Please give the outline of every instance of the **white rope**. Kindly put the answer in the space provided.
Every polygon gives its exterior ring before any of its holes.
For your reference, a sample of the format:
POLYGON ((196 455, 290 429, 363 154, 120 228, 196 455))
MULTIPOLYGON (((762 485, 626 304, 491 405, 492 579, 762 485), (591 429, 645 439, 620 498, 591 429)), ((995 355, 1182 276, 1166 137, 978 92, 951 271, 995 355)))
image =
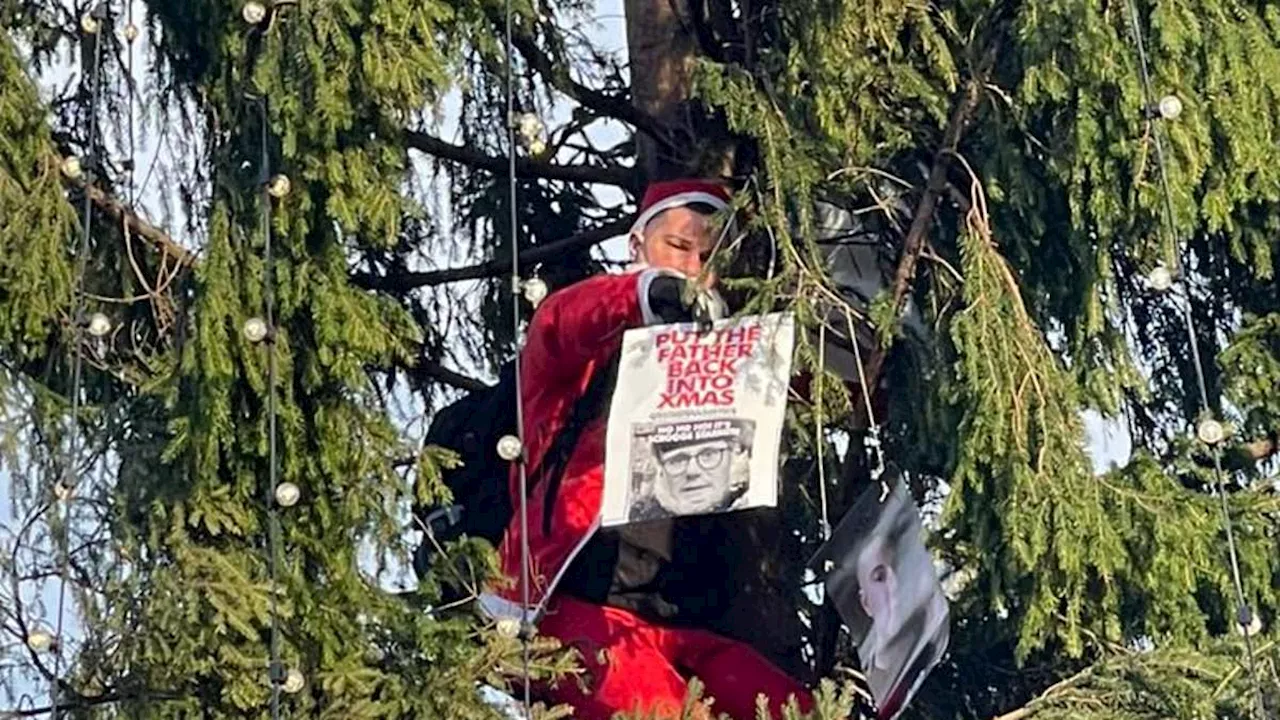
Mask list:
POLYGON ((884 502, 891 490, 884 478, 885 464, 879 425, 875 417, 871 399, 871 393, 867 383, 864 366, 852 316, 846 308, 845 315, 858 372, 860 388, 864 401, 868 426, 867 435, 864 439, 864 446, 870 449, 873 461, 870 473, 873 481, 879 480, 881 487, 880 502, 884 502))
POLYGON ((831 529, 829 518, 827 483, 823 453, 825 442, 823 427, 823 390, 822 386, 825 369, 826 321, 820 322, 819 331, 818 366, 815 381, 815 425, 820 496, 821 516, 821 523, 820 528, 821 538, 824 542, 830 539, 831 529))

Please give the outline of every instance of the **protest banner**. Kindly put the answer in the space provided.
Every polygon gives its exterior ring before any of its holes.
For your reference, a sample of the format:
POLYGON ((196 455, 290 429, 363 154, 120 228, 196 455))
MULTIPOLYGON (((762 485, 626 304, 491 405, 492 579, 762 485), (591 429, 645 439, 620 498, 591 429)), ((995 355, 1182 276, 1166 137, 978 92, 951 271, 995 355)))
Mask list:
POLYGON ((890 491, 886 495, 878 482, 867 488, 812 559, 809 566, 825 576, 825 590, 858 647, 860 664, 877 707, 877 720, 893 720, 903 711, 929 673, 943 657, 949 641, 949 608, 931 556, 924 545, 919 514, 898 472, 891 470, 883 478, 890 491))
POLYGON ((609 417, 601 524, 605 527, 659 518, 704 514, 776 505, 780 441, 789 384, 795 331, 793 316, 785 312, 719 321, 701 332, 695 324, 672 324, 627 330, 609 417))

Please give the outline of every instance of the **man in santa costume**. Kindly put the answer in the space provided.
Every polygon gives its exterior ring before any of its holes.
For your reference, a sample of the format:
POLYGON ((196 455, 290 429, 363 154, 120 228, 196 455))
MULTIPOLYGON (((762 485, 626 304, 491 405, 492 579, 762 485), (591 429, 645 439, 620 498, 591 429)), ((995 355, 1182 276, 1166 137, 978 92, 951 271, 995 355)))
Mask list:
POLYGON ((659 323, 717 319, 726 311, 714 289, 716 278, 704 268, 718 240, 712 216, 730 206, 730 195, 722 185, 701 179, 653 183, 645 194, 629 238, 633 264, 622 274, 599 274, 549 295, 532 315, 520 365, 525 456, 530 491, 526 509, 529 562, 528 607, 521 586, 523 546, 519 474, 513 471, 509 484, 515 513, 498 551, 504 575, 514 582, 481 595, 480 604, 492 617, 536 625, 538 631, 580 651, 587 676, 541 689, 546 701, 574 705, 577 719, 607 720, 618 711, 654 712, 660 717, 680 717, 688 678, 697 676, 715 700, 714 710, 741 720, 753 720, 757 695, 766 695, 775 717, 792 696, 806 712, 813 706, 810 692, 750 647, 704 629, 727 590, 705 587, 706 568, 719 559, 698 557, 704 517, 672 518, 603 529, 598 524, 602 497, 609 390, 584 414, 581 400, 598 374, 615 372, 617 354, 626 329, 659 323), (578 428, 570 447, 557 440, 570 425, 578 428), (542 470, 554 467, 549 480, 542 470))

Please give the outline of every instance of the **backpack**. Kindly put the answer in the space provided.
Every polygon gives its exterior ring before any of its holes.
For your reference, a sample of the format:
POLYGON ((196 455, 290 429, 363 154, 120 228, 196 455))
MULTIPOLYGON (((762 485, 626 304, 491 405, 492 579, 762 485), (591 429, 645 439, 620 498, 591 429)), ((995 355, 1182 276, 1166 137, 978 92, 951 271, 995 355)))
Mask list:
MULTIPOLYGON (((425 534, 414 554, 413 565, 419 578, 425 577, 440 546, 464 537, 484 539, 496 549, 515 512, 508 483, 510 463, 497 454, 498 441, 505 435, 517 435, 516 411, 517 393, 514 361, 510 361, 500 368, 498 382, 494 385, 471 392, 437 412, 427 432, 423 445, 435 445, 455 451, 462 462, 454 468, 442 469, 442 481, 452 494, 451 504, 424 506, 415 501, 413 511, 417 519, 415 526, 425 534)), ((553 439, 539 467, 529 469, 526 488, 531 491, 539 483, 549 481, 543 519, 544 532, 550 532, 551 512, 564 468, 582 430, 588 422, 605 411, 615 383, 618 363, 617 354, 605 367, 597 370, 582 395, 575 400, 564 426, 553 439)))

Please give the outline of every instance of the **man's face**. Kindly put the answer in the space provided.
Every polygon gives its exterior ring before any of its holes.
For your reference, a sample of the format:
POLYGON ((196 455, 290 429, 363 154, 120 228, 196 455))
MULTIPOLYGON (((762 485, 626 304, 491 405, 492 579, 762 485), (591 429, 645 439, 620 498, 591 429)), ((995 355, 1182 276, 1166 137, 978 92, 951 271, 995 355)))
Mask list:
MULTIPOLYGON (((676 270, 690 278, 698 276, 709 258, 714 242, 711 218, 687 207, 676 207, 661 213, 645 227, 643 238, 638 241, 638 256, 651 266, 676 270)), ((711 287, 717 279, 709 272, 704 285, 711 287)))
POLYGON ((858 559, 858 578, 862 605, 867 615, 882 625, 892 621, 896 587, 896 577, 884 544, 879 539, 875 539, 863 550, 858 559))
POLYGON ((665 509, 675 514, 691 514, 708 512, 718 507, 728 496, 730 487, 731 445, 725 440, 714 440, 667 451, 660 456, 663 486, 656 496, 665 509))

